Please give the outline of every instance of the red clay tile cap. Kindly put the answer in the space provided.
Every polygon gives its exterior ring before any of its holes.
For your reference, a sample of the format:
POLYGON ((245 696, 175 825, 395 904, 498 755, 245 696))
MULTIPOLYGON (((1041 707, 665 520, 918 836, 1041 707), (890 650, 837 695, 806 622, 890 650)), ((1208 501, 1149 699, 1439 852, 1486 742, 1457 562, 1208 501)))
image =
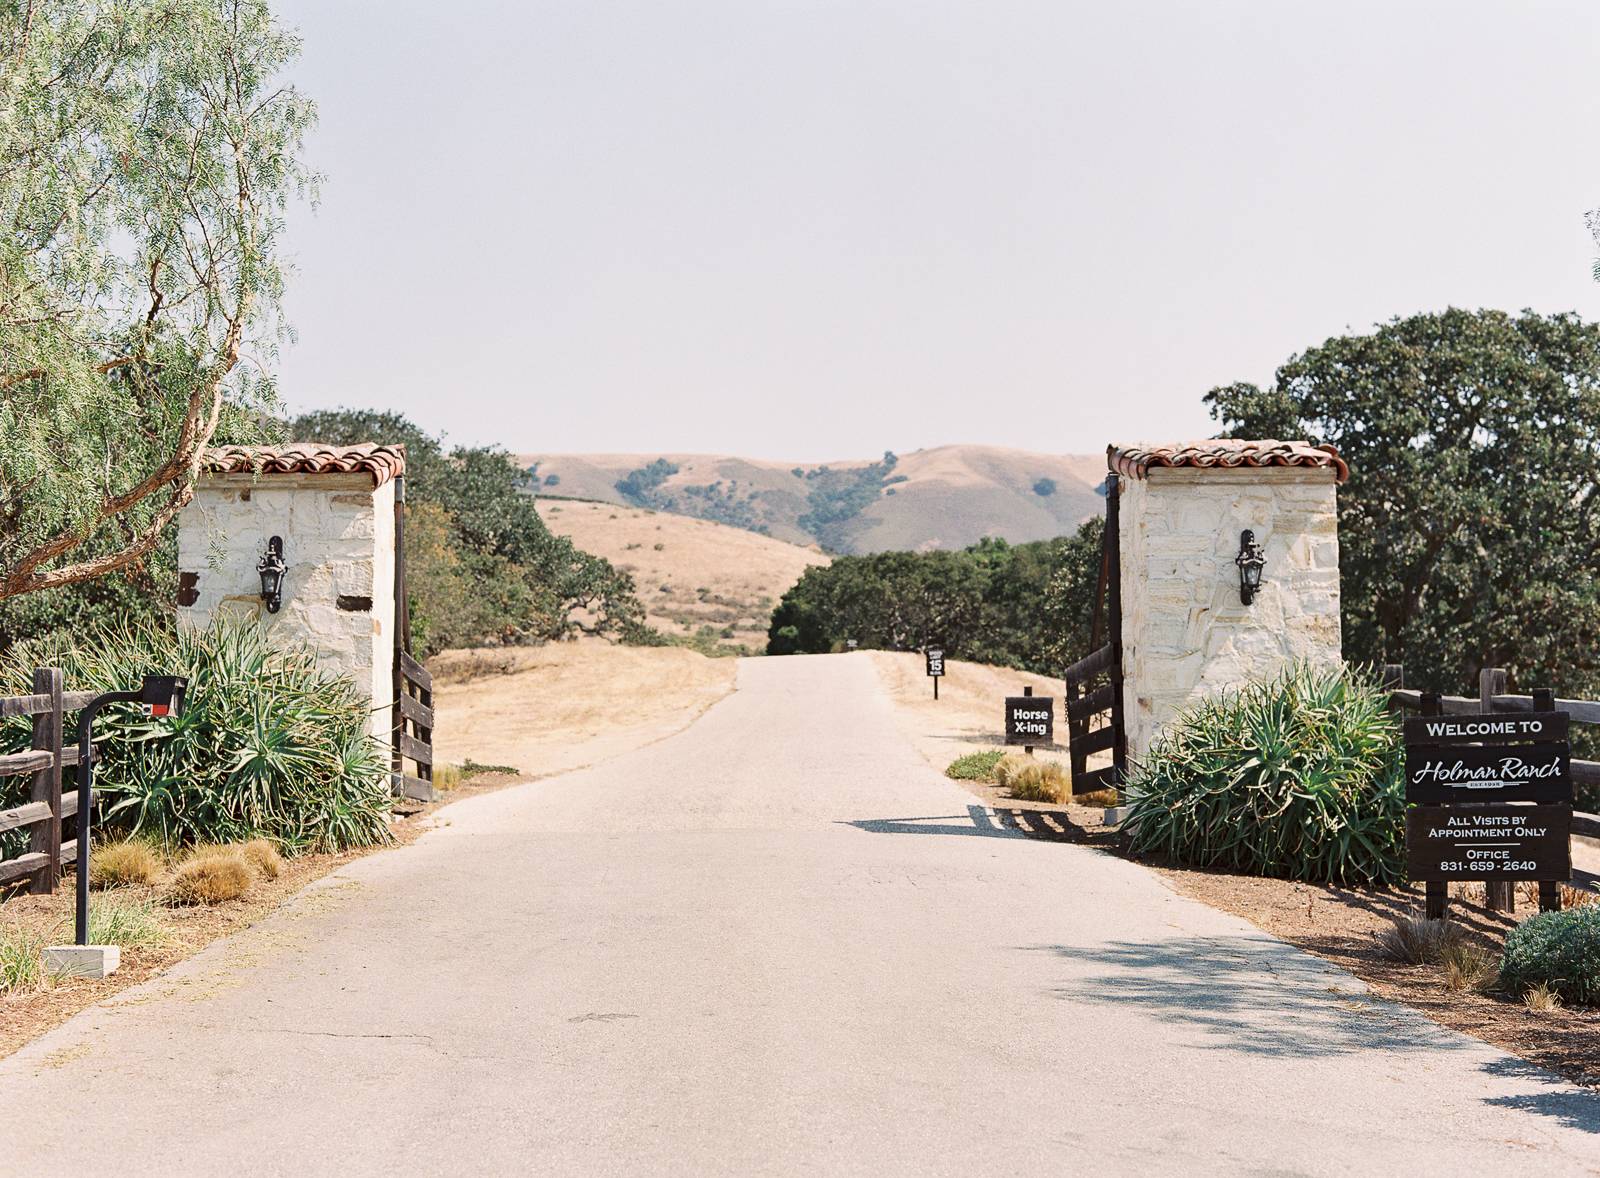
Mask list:
POLYGON ((265 475, 281 473, 370 473, 376 486, 403 474, 405 469, 404 445, 382 445, 374 443, 340 446, 317 443, 296 443, 279 447, 229 446, 208 450, 202 468, 210 473, 246 473, 259 472, 265 475))
POLYGON ((1337 482, 1343 483, 1349 476, 1348 466, 1333 445, 1313 445, 1306 441, 1209 439, 1189 442, 1127 446, 1108 445, 1108 470, 1127 477, 1143 479, 1151 467, 1237 468, 1243 467, 1298 466, 1332 469, 1337 482))

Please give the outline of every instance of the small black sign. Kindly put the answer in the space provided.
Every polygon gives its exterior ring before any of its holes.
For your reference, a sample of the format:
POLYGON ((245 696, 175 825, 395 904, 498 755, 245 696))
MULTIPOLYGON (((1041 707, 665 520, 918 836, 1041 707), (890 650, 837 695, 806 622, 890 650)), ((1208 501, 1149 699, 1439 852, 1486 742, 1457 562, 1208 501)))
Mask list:
POLYGON ((1538 802, 1571 802, 1573 798, 1569 744, 1562 742, 1549 744, 1407 746, 1405 757, 1406 801, 1416 803, 1533 801, 1538 802))
POLYGON ((1542 713, 1461 715, 1407 718, 1404 722, 1404 740, 1407 745, 1435 745, 1485 742, 1502 743, 1524 741, 1547 743, 1568 740, 1569 718, 1565 712, 1542 713))
POLYGON ((1053 743, 1053 728, 1054 698, 1038 696, 1006 697, 1005 704, 1005 740, 1008 745, 1049 745, 1053 743))
POLYGON ((1571 878, 1570 849, 1571 809, 1564 806, 1487 805, 1479 806, 1419 806, 1408 812, 1407 847, 1410 878, 1420 881, 1481 880, 1566 880, 1571 878))
POLYGON ((944 653, 942 648, 930 648, 925 650, 926 668, 926 675, 933 677, 941 677, 945 674, 944 665, 944 653))

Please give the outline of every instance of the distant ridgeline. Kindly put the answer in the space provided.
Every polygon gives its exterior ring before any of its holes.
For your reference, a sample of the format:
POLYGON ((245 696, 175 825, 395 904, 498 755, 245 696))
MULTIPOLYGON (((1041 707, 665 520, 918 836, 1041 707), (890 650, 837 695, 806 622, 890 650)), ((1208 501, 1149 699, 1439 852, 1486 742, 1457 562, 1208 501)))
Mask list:
MULTIPOLYGON (((777 518, 767 490, 742 485, 735 479, 719 479, 708 484, 666 485, 681 468, 665 458, 634 469, 614 484, 616 492, 630 505, 700 518, 769 535, 777 518)), ((893 485, 907 480, 891 473, 898 460, 895 454, 886 451, 881 462, 835 470, 826 465, 813 468, 796 467, 790 472, 805 484, 806 508, 795 522, 827 551, 842 551, 847 545, 847 525, 884 493, 893 494, 893 485)), ((528 473, 536 476, 537 463, 528 473)))

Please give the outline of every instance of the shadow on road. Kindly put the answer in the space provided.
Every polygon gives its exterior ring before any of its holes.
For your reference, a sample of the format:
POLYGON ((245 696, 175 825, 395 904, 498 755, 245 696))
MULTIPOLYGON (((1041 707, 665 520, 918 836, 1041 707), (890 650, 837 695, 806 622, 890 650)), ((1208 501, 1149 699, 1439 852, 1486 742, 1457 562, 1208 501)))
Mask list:
POLYGON ((840 823, 874 833, 925 834, 995 837, 1026 837, 1027 832, 1001 823, 984 806, 970 805, 965 815, 952 815, 890 819, 857 820, 840 823))
POLYGON ((1458 1049, 1465 1041, 1417 1015, 1339 987, 1339 980, 1324 965, 1277 941, 1240 936, 1190 937, 1151 942, 1112 941, 1100 946, 1042 946, 1032 950, 1052 953, 1088 970, 1053 990, 1057 997, 1076 1004, 1131 1005, 1178 1029, 1196 1032, 1196 1047, 1298 1058, 1328 1057, 1360 1052, 1458 1049))
POLYGON ((1529 1112, 1553 1118, 1565 1126, 1600 1135, 1600 1093, 1574 1090, 1542 1068, 1515 1058, 1506 1058, 1488 1065, 1484 1070, 1494 1075, 1534 1079, 1545 1083, 1550 1090, 1540 1093, 1489 1098, 1485 1103, 1496 1106, 1529 1112))
POLYGON ((1059 809, 1050 810, 1012 807, 969 805, 966 814, 886 819, 854 820, 842 824, 875 833, 924 834, 1002 837, 1028 837, 1063 842, 1089 842, 1083 829, 1070 822, 1059 809))

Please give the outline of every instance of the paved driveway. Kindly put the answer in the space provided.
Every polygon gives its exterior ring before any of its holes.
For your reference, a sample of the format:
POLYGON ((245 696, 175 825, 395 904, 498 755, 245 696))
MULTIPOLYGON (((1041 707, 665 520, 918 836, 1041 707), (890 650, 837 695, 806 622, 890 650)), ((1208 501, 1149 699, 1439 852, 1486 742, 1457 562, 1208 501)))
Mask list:
POLYGON ((932 772, 901 737, 865 658, 752 659, 740 667, 740 689, 678 736, 594 768, 458 804, 417 844, 348 865, 268 921, 72 1022, 0 1064, 0 1171, 9 1174, 618 1174, 1167 1174, 1552 1175, 1600 1173, 1600 1100, 1490 1048, 1363 995, 1359 982, 1167 887, 1136 865, 1003 829, 961 788, 932 772))

